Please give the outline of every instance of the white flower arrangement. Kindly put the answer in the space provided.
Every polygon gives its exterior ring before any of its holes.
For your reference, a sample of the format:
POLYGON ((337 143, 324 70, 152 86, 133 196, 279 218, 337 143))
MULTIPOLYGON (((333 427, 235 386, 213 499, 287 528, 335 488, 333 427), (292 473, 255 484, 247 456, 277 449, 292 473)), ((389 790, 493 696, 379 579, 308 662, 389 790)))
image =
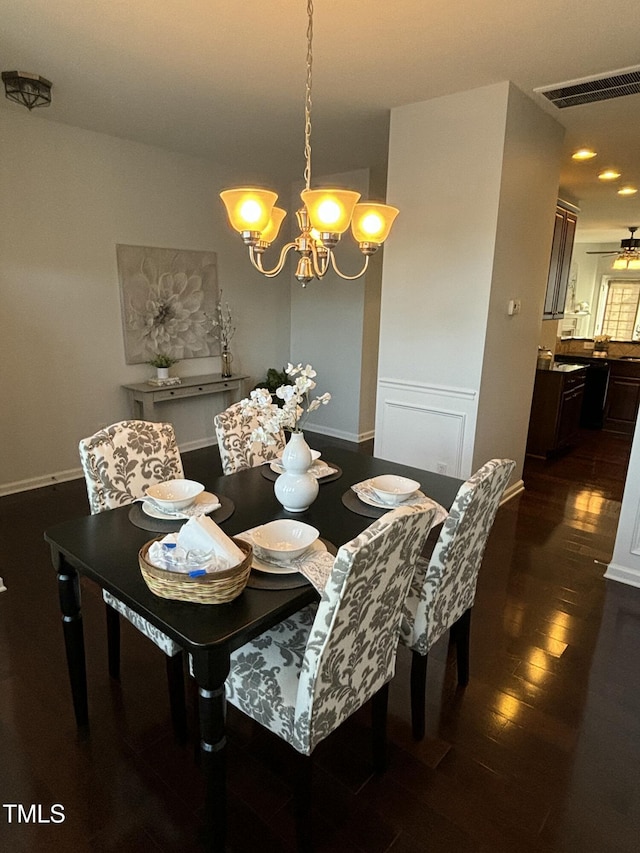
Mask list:
POLYGON ((228 302, 223 304, 222 299, 222 290, 220 290, 220 295, 216 307, 216 315, 212 322, 212 326, 220 341, 221 346, 223 350, 229 349, 229 344, 235 333, 236 328, 233 322, 231 311, 228 302))
POLYGON ((310 400, 310 393, 316 386, 314 379, 316 372, 308 363, 304 368, 301 363, 295 366, 289 363, 285 369, 287 376, 294 381, 290 384, 285 384, 276 389, 276 396, 284 402, 281 407, 274 403, 271 393, 267 389, 259 388, 252 391, 249 397, 240 402, 243 413, 258 420, 260 425, 252 433, 252 441, 258 441, 266 445, 273 445, 282 429, 286 429, 292 432, 300 432, 303 424, 309 414, 331 401, 331 394, 327 392, 310 400))

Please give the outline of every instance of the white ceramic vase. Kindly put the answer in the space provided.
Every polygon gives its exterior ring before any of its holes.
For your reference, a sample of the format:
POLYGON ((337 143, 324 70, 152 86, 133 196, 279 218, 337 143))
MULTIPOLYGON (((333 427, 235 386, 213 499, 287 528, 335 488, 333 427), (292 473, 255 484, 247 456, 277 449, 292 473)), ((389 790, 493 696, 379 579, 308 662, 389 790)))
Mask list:
POLYGON ((158 367, 156 369, 157 379, 161 380, 169 378, 169 367, 158 367))
POLYGON ((293 432, 286 446, 282 456, 282 462, 285 472, 279 476, 275 482, 274 489, 277 500, 283 505, 284 509, 290 512, 301 512, 307 510, 316 498, 319 491, 319 486, 316 478, 309 470, 312 463, 311 452, 302 432, 293 432))

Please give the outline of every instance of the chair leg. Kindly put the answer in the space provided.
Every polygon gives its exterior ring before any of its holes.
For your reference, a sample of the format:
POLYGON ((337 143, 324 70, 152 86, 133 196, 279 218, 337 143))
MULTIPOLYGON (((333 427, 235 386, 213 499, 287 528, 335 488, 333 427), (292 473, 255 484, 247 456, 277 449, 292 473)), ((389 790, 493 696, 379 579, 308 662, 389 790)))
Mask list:
POLYGON ((452 638, 456 645, 458 684, 463 687, 467 686, 469 681, 469 659, 471 608, 468 608, 462 615, 451 627, 450 632, 452 638))
POLYGON ((313 768, 311 756, 296 753, 294 804, 295 825, 298 853, 311 853, 313 846, 312 821, 312 792, 313 768))
POLYGON ((427 669, 428 655, 422 655, 413 650, 412 654, 411 677, 410 681, 411 689, 411 700, 412 732, 414 740, 423 740, 425 732, 426 677, 427 669))
POLYGON ((379 773, 385 772, 387 764, 387 734, 386 730, 387 722, 387 715, 389 692, 389 681, 381 689, 376 692, 372 698, 372 746, 374 770, 379 773))
POLYGON ((173 656, 165 655, 172 723, 175 737, 179 743, 185 743, 187 739, 187 717, 185 695, 183 660, 183 656, 181 652, 173 656))
POLYGON ((116 680, 120 680, 120 620, 119 613, 113 608, 109 604, 105 603, 106 613, 107 638, 108 654, 108 667, 110 677, 116 680))

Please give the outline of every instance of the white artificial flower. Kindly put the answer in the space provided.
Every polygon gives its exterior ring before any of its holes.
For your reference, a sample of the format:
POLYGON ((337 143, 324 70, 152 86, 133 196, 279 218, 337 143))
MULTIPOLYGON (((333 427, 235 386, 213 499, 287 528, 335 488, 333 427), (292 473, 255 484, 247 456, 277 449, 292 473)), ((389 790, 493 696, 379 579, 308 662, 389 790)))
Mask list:
POLYGON ((332 395, 326 392, 313 400, 309 400, 309 392, 315 388, 316 384, 312 377, 316 377, 316 372, 309 363, 303 368, 301 363, 295 366, 288 362, 285 372, 294 381, 290 384, 281 385, 275 392, 276 397, 283 402, 281 407, 274 403, 271 393, 267 389, 259 388, 252 391, 249 398, 241 401, 242 414, 248 418, 256 418, 260 424, 252 433, 252 440, 268 445, 276 444, 276 438, 284 428, 296 432, 301 430, 302 423, 309 413, 328 403, 332 395))

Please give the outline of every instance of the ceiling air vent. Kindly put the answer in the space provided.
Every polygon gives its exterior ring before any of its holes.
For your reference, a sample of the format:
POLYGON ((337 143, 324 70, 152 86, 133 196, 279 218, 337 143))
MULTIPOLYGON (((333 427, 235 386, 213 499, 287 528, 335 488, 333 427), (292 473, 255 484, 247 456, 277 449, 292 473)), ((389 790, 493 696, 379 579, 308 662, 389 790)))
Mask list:
POLYGON ((540 87, 533 90, 544 96, 559 109, 584 104, 640 93, 640 66, 610 72, 591 78, 584 78, 547 87, 540 87))

